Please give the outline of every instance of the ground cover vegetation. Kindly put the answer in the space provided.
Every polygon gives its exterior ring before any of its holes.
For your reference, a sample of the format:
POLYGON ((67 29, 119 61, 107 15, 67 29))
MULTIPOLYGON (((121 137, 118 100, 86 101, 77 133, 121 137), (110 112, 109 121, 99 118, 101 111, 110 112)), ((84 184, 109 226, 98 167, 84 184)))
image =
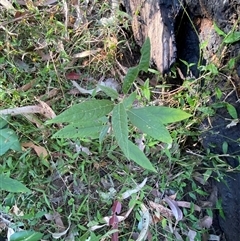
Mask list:
MULTIPOLYGON (((210 62, 205 66, 197 66, 200 72, 200 77, 189 77, 192 64, 182 60, 187 68, 187 75, 182 77, 183 85, 173 86, 168 83, 166 77, 150 66, 150 43, 148 38, 140 50, 136 45, 131 35, 130 17, 108 1, 6 1, 1 1, 0 46, 0 196, 0 235, 8 240, 115 240, 208 240, 209 235, 214 238, 218 237, 212 226, 214 209, 221 211, 221 200, 208 199, 212 194, 210 176, 215 172, 215 179, 221 180, 228 166, 215 154, 202 152, 199 142, 200 127, 202 120, 215 113, 216 108, 225 106, 232 117, 233 125, 239 118, 233 105, 223 102, 221 89, 212 85, 213 78, 219 75, 230 75, 234 67, 235 59, 231 59, 224 65, 210 62), (212 94, 218 97, 218 105, 209 103, 212 94)), ((223 37, 223 48, 239 40, 239 34, 235 31, 224 33, 215 25, 216 32, 223 37)), ((175 65, 168 77, 174 78, 180 70, 175 65)), ((223 146, 223 152, 227 153, 227 142, 223 146)), ((201 51, 204 51, 205 43, 201 43, 201 51)))

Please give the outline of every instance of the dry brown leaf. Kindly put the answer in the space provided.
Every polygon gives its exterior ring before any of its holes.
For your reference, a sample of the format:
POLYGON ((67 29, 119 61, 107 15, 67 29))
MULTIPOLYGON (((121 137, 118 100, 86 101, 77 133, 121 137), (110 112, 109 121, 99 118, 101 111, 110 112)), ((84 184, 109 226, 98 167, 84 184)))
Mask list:
POLYGON ((26 91, 33 87, 34 83, 35 85, 35 80, 33 80, 28 83, 18 88, 17 91, 26 91))
POLYGON ((211 226, 213 221, 212 217, 208 216, 205 216, 200 220, 199 225, 201 228, 205 228, 209 229, 211 226))
POLYGON ((183 214, 176 201, 172 199, 167 196, 165 196, 164 201, 166 201, 169 206, 170 207, 175 218, 177 222, 183 219, 183 214))
POLYGON ((34 150, 38 156, 39 157, 43 156, 41 157, 45 158, 49 155, 48 154, 47 150, 43 147, 42 146, 38 146, 31 142, 27 142, 29 143, 22 143, 23 148, 24 147, 28 147, 27 148, 29 147, 33 149, 34 149, 34 150))
POLYGON ((98 50, 87 50, 73 55, 73 58, 82 58, 94 55, 102 50, 101 49, 101 48, 96 49, 98 50))
POLYGON ((194 241, 197 234, 196 231, 189 229, 187 236, 188 236, 189 240, 190 241, 194 241))
POLYGON ((14 215, 19 216, 24 216, 24 213, 20 210, 16 204, 12 206, 14 207, 11 208, 11 211, 14 215))
POLYGON ((156 203, 151 201, 149 201, 150 207, 154 210, 158 212, 159 214, 167 218, 171 219, 173 216, 173 215, 172 211, 161 204, 156 203))
POLYGON ((54 119, 52 118, 56 117, 56 115, 49 105, 43 101, 40 100, 36 98, 36 99, 40 104, 42 108, 41 110, 41 114, 45 116, 45 117, 49 119, 54 119))
POLYGON ((192 204, 190 202, 182 201, 176 201, 178 206, 180 207, 191 208, 192 205, 194 206, 194 210, 200 212, 201 211, 201 207, 197 206, 199 205, 192 204))
POLYGON ((59 232, 63 232, 65 229, 65 227, 61 218, 60 214, 58 212, 54 212, 53 217, 56 225, 59 232))

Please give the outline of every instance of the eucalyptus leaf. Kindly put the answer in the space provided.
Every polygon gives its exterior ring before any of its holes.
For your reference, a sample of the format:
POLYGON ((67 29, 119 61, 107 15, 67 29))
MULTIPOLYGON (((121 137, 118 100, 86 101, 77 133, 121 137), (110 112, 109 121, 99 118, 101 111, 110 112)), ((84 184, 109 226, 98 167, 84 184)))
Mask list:
POLYGON ((6 176, 7 175, 1 174, 0 175, 0 190, 2 190, 10 192, 31 192, 27 187, 18 181, 6 176))

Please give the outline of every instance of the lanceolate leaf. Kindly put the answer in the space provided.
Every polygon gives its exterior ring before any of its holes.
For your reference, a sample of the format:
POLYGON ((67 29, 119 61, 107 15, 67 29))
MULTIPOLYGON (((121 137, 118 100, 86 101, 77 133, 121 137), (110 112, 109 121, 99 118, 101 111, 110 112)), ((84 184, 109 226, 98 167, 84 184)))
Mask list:
POLYGON ((214 23, 214 30, 221 36, 226 37, 227 35, 217 26, 215 22, 214 23))
POLYGON ((154 138, 166 143, 171 143, 172 141, 171 135, 169 133, 165 126, 161 122, 159 117, 157 117, 150 112, 148 112, 146 108, 144 112, 141 112, 142 108, 138 108, 140 109, 132 109, 127 112, 129 118, 133 125, 134 125, 138 128, 143 132, 149 135, 154 138))
POLYGON ((104 116, 108 114, 112 111, 113 107, 113 102, 108 100, 91 100, 78 104, 74 105, 53 119, 48 121, 47 120, 47 124, 52 123, 60 123, 64 122, 73 123, 87 121, 92 121, 104 116))
POLYGON ((139 165, 145 169, 155 172, 157 172, 153 165, 152 164, 149 160, 139 148, 130 141, 128 140, 129 154, 130 159, 132 160, 139 165))
POLYGON ((103 127, 103 125, 95 122, 88 122, 90 123, 80 124, 75 123, 67 125, 67 126, 60 130, 51 137, 53 138, 77 138, 92 137, 90 138, 95 139, 99 138, 99 135, 103 127))
POLYGON ((128 127, 127 114, 123 104, 121 102, 114 107, 112 115, 112 121, 113 133, 119 146, 122 150, 126 157, 129 158, 128 133, 128 127))
POLYGON ((139 71, 139 66, 134 67, 130 68, 129 69, 123 81, 123 93, 126 94, 127 94, 133 83, 136 79, 138 75, 139 71))
POLYGON ((160 106, 150 106, 141 108, 137 109, 134 109, 134 112, 137 113, 142 112, 142 115, 150 113, 159 119, 162 123, 163 124, 167 124, 172 123, 186 119, 190 117, 191 117, 191 115, 179 109, 172 108, 168 107, 160 106))
POLYGON ((227 103, 226 107, 227 106, 228 113, 230 114, 233 119, 238 119, 238 114, 235 107, 232 105, 228 103, 227 103))
POLYGON ((41 239, 43 236, 44 235, 38 232, 32 231, 20 231, 15 233, 10 236, 10 241, 37 241, 41 240, 41 239))
POLYGON ((150 44, 150 40, 151 39, 147 38, 144 43, 141 49, 141 57, 139 65, 139 70, 144 70, 142 71, 147 72, 149 67, 150 57, 151 48, 150 44))
POLYGON ((117 99, 118 97, 119 96, 117 91, 109 87, 103 85, 99 85, 99 87, 105 94, 113 99, 117 99))
POLYGON ((2 116, 0 116, 0 129, 4 128, 8 123, 6 119, 6 117, 2 116))
POLYGON ((137 92, 132 92, 128 97, 124 98, 123 103, 124 106, 126 110, 130 109, 130 106, 131 108, 133 104, 136 99, 137 94, 135 93, 137 92))
POLYGON ((31 192, 27 187, 18 181, 8 177, 6 175, 2 174, 0 174, 0 190, 4 190, 10 192, 31 192))
POLYGON ((148 70, 150 59, 150 40, 151 39, 147 38, 144 43, 141 49, 141 58, 139 63, 137 66, 130 68, 129 69, 124 79, 123 84, 123 93, 126 94, 127 94, 133 83, 136 79, 139 73, 139 71, 143 70, 143 71, 147 72, 148 70))

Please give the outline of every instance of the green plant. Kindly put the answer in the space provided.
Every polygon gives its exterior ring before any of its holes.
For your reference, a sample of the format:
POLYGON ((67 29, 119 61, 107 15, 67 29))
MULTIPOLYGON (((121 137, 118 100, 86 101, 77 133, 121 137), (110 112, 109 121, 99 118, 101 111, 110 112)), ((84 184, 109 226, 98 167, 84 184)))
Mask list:
POLYGON ((17 151, 21 151, 21 147, 19 142, 18 137, 14 131, 6 125, 8 125, 8 123, 6 117, 1 117, 0 115, 0 156, 4 155, 7 151, 11 149, 17 151))
POLYGON ((53 135, 53 138, 80 138, 89 137, 94 139, 98 137, 101 143, 107 134, 109 128, 112 127, 112 132, 119 146, 123 152, 126 158, 134 161, 144 168, 156 172, 156 170, 148 159, 133 142, 129 140, 129 121, 142 132, 157 140, 169 144, 173 143, 171 136, 165 125, 179 121, 190 117, 191 115, 186 113, 182 110, 161 106, 134 107, 133 104, 137 97, 137 93, 133 92, 129 95, 127 95, 134 82, 141 71, 147 72, 150 59, 150 40, 147 39, 141 49, 141 58, 138 65, 129 69, 127 74, 124 79, 122 90, 125 95, 121 100, 117 92, 107 87, 102 88, 103 91, 115 101, 105 99, 103 100, 91 99, 79 104, 74 105, 53 119, 54 120, 47 121, 47 124, 56 123, 68 123, 68 125, 53 135))

